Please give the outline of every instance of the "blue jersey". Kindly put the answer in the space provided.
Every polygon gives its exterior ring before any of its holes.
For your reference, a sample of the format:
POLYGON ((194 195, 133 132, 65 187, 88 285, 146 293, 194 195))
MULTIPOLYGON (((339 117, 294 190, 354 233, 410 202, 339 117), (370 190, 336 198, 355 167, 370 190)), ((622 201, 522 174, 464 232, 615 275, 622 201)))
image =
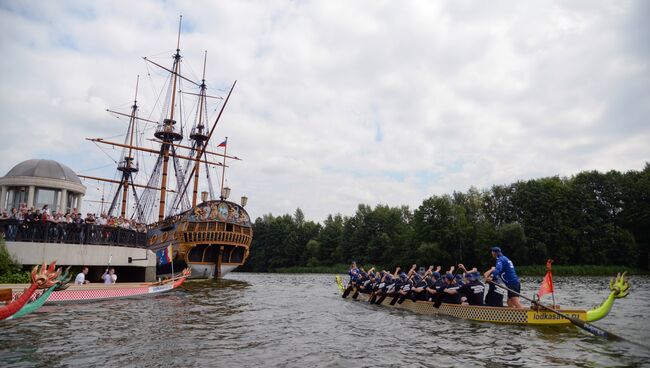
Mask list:
POLYGON ((493 272, 493 277, 495 280, 502 279, 506 285, 514 285, 520 283, 514 267, 513 263, 504 255, 497 256, 495 269, 493 272))
POLYGON ((350 269, 349 272, 350 280, 356 282, 359 280, 360 276, 360 270, 357 268, 353 268, 355 269, 350 269))

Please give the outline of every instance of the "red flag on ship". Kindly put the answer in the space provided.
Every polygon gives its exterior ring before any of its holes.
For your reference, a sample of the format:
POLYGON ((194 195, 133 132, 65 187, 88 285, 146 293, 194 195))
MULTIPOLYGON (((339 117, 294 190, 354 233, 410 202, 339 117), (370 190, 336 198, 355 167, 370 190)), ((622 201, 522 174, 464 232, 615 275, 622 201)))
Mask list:
POLYGON ((537 294, 540 299, 543 295, 551 293, 551 295, 554 291, 552 275, 551 269, 551 265, 553 261, 552 259, 548 259, 546 265, 546 274, 543 280, 539 290, 537 294))

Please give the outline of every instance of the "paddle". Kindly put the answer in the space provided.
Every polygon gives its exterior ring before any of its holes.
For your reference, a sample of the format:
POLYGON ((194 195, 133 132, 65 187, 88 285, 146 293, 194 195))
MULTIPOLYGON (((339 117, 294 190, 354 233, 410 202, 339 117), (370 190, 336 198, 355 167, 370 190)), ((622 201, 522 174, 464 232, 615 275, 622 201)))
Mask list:
MULTIPOLYGON (((355 294, 353 294, 352 298, 355 299, 358 297, 359 291, 358 293, 358 288, 355 288, 355 286, 353 280, 352 274, 350 273, 350 281, 348 286, 345 290, 342 295, 342 298, 346 298, 353 289, 357 289, 356 290, 355 294)), ((352 272, 353 270, 351 267, 350 272, 352 272)))
MULTIPOLYGON (((424 282, 425 284, 424 286, 416 287, 411 288, 411 299, 413 303, 416 303, 421 293, 425 292, 426 284, 426 277, 431 274, 433 269, 433 265, 432 264, 426 272, 425 272, 420 281, 420 282, 424 282), (420 288, 423 289, 419 292, 417 292, 414 290, 412 290, 416 288, 420 288)), ((404 301, 402 300, 397 302, 399 303, 400 304, 404 301)))
POLYGON ((378 305, 380 305, 386 298, 388 294, 388 292, 384 292, 386 293, 383 293, 381 297, 377 300, 376 301, 375 303, 378 305))
MULTIPOLYGON (((355 290, 355 292, 352 297, 352 298, 356 300, 358 298, 360 291, 360 289, 358 285, 355 290)), ((367 272, 362 268, 361 267, 361 271, 367 275, 367 273, 373 271, 374 269, 374 267, 373 267, 367 272)), ((362 284, 362 287, 366 285, 364 284, 362 284)))
MULTIPOLYGON (((379 299, 378 301, 376 293, 370 294, 374 296, 370 299, 370 304, 381 304, 385 299, 388 295, 388 290, 392 286, 388 285, 384 291, 380 294, 382 294, 379 299)), ((402 268, 398 266, 395 271, 392 277, 391 281, 393 281, 393 285, 396 281, 396 279, 398 274, 401 269, 402 268)), ((384 288, 382 287, 381 287, 377 290, 379 291, 384 288)), ((383 279, 384 281, 385 279, 385 275, 383 279)), ((381 282, 385 284, 385 281, 381 282)), ((386 272, 385 269, 384 272, 386 272)))
POLYGON ((437 289, 437 297, 433 304, 433 307, 437 309, 439 309, 445 296, 444 290, 446 289, 446 285, 443 285, 437 289))
POLYGON ((345 290, 342 295, 342 298, 347 298, 347 297, 352 290, 353 288, 354 287, 350 284, 345 290))
POLYGON ((359 297, 359 292, 360 294, 358 287, 355 291, 355 292, 352 296, 353 299, 357 299, 358 295, 359 297))
POLYGON ((111 274, 110 276, 109 271, 112 259, 112 254, 109 255, 108 264, 106 270, 104 274, 103 276, 102 274, 102 279, 106 284, 104 277, 105 276, 111 277, 111 274))
POLYGON ((520 297, 531 302, 532 303, 556 314, 568 320, 576 326, 597 336, 604 337, 611 340, 622 341, 626 341, 625 339, 619 336, 614 334, 594 325, 581 320, 570 316, 563 313, 557 310, 540 303, 539 302, 522 295, 519 293, 491 280, 487 280, 487 282, 492 284, 520 297))
POLYGON ((408 289, 404 295, 401 295, 399 289, 398 291, 396 287, 396 293, 395 297, 391 300, 390 305, 394 305, 396 301, 398 304, 402 304, 402 303, 407 296, 411 294, 412 284, 411 286, 408 282, 413 276, 416 271, 417 265, 413 264, 407 275, 408 276, 408 280, 401 285, 400 284, 400 289, 403 289, 404 287, 408 287, 408 289))
MULTIPOLYGON (((446 283, 443 286, 438 289, 436 293, 437 297, 433 304, 434 308, 438 309, 441 305, 446 294, 444 291, 447 287, 446 283)), ((440 276, 446 278, 447 273, 451 273, 454 277, 455 275, 457 270, 463 269, 465 271, 466 271, 465 267, 461 264, 459 264, 459 268, 457 269, 454 266, 450 267, 450 269, 445 275, 445 276, 440 276)))
POLYGON ((396 302, 397 302, 401 295, 400 296, 399 291, 396 291, 396 294, 393 298, 389 303, 390 305, 394 306, 396 302))

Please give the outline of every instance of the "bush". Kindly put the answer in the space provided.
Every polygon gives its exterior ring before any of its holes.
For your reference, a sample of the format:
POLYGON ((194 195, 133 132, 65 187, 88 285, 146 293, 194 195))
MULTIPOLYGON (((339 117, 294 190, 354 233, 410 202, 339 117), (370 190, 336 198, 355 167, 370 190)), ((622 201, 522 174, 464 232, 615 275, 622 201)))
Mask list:
POLYGON ((0 236, 0 283, 30 283, 30 273, 22 270, 22 265, 12 258, 6 247, 4 237, 0 236))

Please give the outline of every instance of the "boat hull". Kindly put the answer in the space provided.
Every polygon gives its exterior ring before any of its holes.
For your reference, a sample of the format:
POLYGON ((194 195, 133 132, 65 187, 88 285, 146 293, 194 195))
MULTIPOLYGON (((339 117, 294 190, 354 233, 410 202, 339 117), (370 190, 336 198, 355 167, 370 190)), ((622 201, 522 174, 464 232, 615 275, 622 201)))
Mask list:
MULTIPOLYGON (((179 266, 190 268, 192 272, 191 276, 188 277, 188 279, 211 279, 215 278, 216 271, 217 265, 213 263, 189 263, 182 262, 179 266)), ((228 273, 232 271, 240 265, 238 264, 221 264, 219 275, 218 277, 222 277, 228 273)), ((158 277, 171 277, 171 267, 161 268, 159 267, 157 274, 158 277)), ((178 272, 176 270, 176 275, 178 272)))
MULTIPOLYGON (((155 285, 140 283, 128 283, 112 285, 93 284, 85 285, 75 285, 71 286, 65 290, 56 291, 51 294, 46 301, 44 305, 58 304, 81 303, 130 298, 152 296, 173 290, 180 286, 186 279, 182 278, 177 281, 159 285, 155 285)), ((12 293, 14 297, 20 296, 20 288, 16 288, 12 293)), ((34 298, 38 298, 37 294, 34 298)))
MULTIPOLYGON (((414 302, 408 299, 401 304, 390 305, 391 297, 387 297, 380 306, 385 307, 407 310, 419 314, 448 316, 475 321, 506 324, 535 325, 571 325, 570 321, 554 313, 548 311, 527 309, 521 309, 506 307, 472 306, 466 305, 449 304, 443 303, 439 308, 435 308, 433 302, 425 301, 420 301, 414 302)), ((586 321, 587 313, 585 310, 558 310, 574 318, 586 321)), ((368 302, 369 299, 367 294, 360 294, 356 300, 360 302, 368 302)), ((348 300, 355 300, 348 296, 348 300)))

